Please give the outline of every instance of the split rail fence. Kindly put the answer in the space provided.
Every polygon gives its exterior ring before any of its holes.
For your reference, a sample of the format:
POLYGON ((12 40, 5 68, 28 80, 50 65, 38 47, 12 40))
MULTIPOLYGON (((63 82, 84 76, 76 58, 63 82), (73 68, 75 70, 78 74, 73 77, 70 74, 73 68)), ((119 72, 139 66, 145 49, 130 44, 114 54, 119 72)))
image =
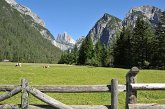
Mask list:
POLYGON ((28 82, 25 78, 21 80, 21 85, 17 86, 13 85, 0 85, 0 92, 6 92, 5 94, 1 94, 0 97, 0 102, 9 98, 19 93, 21 93, 21 102, 19 105, 9 104, 2 104, 0 105, 0 109, 20 109, 18 108, 25 109, 118 109, 118 93, 122 92, 126 92, 126 104, 125 109, 165 109, 165 105, 151 104, 137 104, 137 91, 140 90, 165 90, 165 84, 137 84, 136 81, 136 77, 140 70, 136 67, 134 67, 127 73, 126 78, 126 84, 122 85, 118 84, 118 80, 116 79, 112 79, 110 85, 89 85, 59 86, 29 86, 28 82), (111 94, 111 105, 106 106, 102 105, 92 105, 94 106, 86 105, 67 105, 45 94, 46 93, 100 93, 103 92, 110 92, 111 94), (29 102, 29 93, 33 95, 35 97, 49 105, 30 105, 29 102))

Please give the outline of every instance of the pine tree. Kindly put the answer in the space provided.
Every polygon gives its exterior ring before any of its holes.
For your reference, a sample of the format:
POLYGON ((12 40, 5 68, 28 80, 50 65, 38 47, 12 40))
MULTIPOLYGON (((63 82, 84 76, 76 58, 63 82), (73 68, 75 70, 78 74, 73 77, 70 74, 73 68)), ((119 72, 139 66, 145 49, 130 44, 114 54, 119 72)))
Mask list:
POLYGON ((77 45, 75 45, 72 51, 73 55, 73 59, 74 57, 73 61, 76 65, 77 64, 78 58, 78 49, 77 45))
POLYGON ((110 48, 104 45, 103 44, 102 57, 102 66, 105 67, 109 67, 110 65, 110 59, 111 61, 110 54, 110 48))
POLYGON ((87 57, 85 51, 85 46, 86 42, 85 41, 87 40, 83 40, 83 41, 80 47, 78 60, 78 64, 83 65, 85 65, 86 57, 87 57))
POLYGON ((93 44, 92 40, 90 36, 86 37, 84 41, 83 41, 81 46, 79 52, 78 64, 85 65, 91 65, 92 64, 93 52, 93 44))
POLYGON ((92 37, 87 37, 86 40, 86 47, 85 52, 87 57, 86 58, 85 64, 90 65, 92 64, 93 52, 93 42, 91 38, 92 37))
POLYGON ((151 25, 147 23, 145 23, 144 37, 143 44, 144 44, 143 49, 144 54, 144 58, 143 62, 144 60, 144 65, 142 65, 146 68, 147 68, 150 66, 148 65, 152 65, 153 56, 155 47, 156 46, 155 43, 156 39, 155 35, 153 31, 153 29, 151 25))
POLYGON ((115 48, 114 49, 113 55, 114 59, 114 66, 117 67, 130 67, 131 63, 131 41, 130 43, 131 37, 131 33, 129 28, 125 29, 125 27, 123 27, 123 29, 121 33, 119 38, 117 39, 115 48))
POLYGON ((103 48, 101 43, 99 39, 95 46, 94 52, 93 65, 98 66, 102 66, 102 52, 103 48))
POLYGON ((131 41, 132 45, 133 60, 133 65, 139 66, 143 65, 144 57, 143 46, 144 46, 143 42, 144 38, 144 29, 145 31, 144 24, 144 20, 143 22, 142 18, 138 17, 137 22, 136 20, 136 25, 133 31, 132 43, 131 41))
POLYGON ((131 40, 132 46, 132 53, 133 61, 132 59, 133 65, 134 65, 142 67, 146 66, 146 65, 151 63, 152 59, 153 48, 154 46, 155 37, 153 31, 151 27, 151 25, 150 25, 141 18, 139 16, 136 22, 136 25, 133 31, 133 35, 131 40))
POLYGON ((154 54, 155 56, 154 55, 154 60, 155 66, 165 66, 165 11, 163 12, 162 13, 162 14, 160 18, 160 21, 156 30, 157 45, 157 47, 154 54))

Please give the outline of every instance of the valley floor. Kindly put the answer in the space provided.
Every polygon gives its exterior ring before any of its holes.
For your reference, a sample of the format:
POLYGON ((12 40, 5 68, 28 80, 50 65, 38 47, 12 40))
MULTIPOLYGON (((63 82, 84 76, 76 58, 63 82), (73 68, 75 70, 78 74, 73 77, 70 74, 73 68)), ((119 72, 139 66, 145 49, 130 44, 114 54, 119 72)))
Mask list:
MULTIPOLYGON (((47 64, 36 64, 24 63, 23 62, 22 67, 15 67, 15 63, 0 63, 0 84, 20 84, 20 80, 24 78, 28 79, 30 85, 87 85, 106 84, 110 84, 111 80, 111 79, 115 78, 119 80, 119 84, 125 84, 125 78, 126 74, 129 70, 130 69, 108 68, 95 67, 79 66, 63 65, 59 65, 49 64, 50 68, 43 68, 43 66, 47 66, 47 64)), ((92 105, 92 104, 97 105, 109 105, 111 102, 111 97, 109 93, 75 93, 77 94, 70 93, 58 94, 60 93, 52 94, 47 94, 53 97, 58 100, 67 104, 92 105)), ((138 83, 165 83, 165 70, 141 70, 137 77, 138 77, 138 83)), ((157 103, 161 104, 165 103, 165 91, 138 91, 138 102, 141 103, 157 103)), ((16 95, 16 96, 12 98, 2 102, 0 102, 0 104, 5 104, 9 103, 13 104, 19 104, 21 99, 20 100, 20 95, 16 95)), ((125 93, 119 93, 119 109, 124 109, 125 101, 125 93)), ((30 103, 33 104, 40 104, 43 102, 41 102, 30 95, 30 103)))

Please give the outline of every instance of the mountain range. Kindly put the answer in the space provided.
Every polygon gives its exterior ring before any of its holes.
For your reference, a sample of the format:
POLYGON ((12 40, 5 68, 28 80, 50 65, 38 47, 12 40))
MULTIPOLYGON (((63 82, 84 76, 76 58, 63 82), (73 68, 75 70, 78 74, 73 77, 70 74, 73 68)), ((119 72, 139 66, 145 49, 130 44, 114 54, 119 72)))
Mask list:
POLYGON ((88 38, 89 36, 93 39, 94 45, 99 39, 103 44, 108 45, 106 44, 111 44, 111 42, 115 41, 116 37, 120 34, 120 30, 121 31, 123 27, 129 27, 133 29, 135 27, 136 21, 138 17, 142 17, 145 21, 152 25, 153 29, 157 26, 160 20, 160 16, 162 11, 158 8, 153 6, 139 6, 141 7, 136 7, 131 9, 126 16, 123 21, 120 19, 114 16, 107 14, 107 13, 103 15, 103 17, 97 21, 93 28, 90 30, 87 36, 88 38))
MULTIPOLYGON (((72 49, 75 45, 80 46, 82 41, 87 37, 91 37, 93 41, 93 44, 97 44, 96 43, 99 39, 103 44, 108 45, 114 42, 119 35, 123 27, 129 27, 133 28, 135 27, 135 23, 138 17, 140 16, 146 21, 150 24, 152 25, 153 29, 158 25, 160 18, 162 10, 156 7, 152 6, 143 6, 137 7, 130 9, 124 20, 122 20, 118 18, 107 13, 106 13, 100 18, 89 32, 85 37, 81 37, 76 41, 66 32, 63 33, 58 35, 56 39, 54 37, 49 31, 46 27, 44 21, 37 16, 37 14, 33 13, 30 9, 20 4, 19 4, 14 0, 1 0, 1 11, 2 11, 1 15, 1 19, 0 23, 2 23, 1 28, 10 33, 10 36, 15 36, 15 38, 7 39, 10 37, 3 39, 5 43, 1 44, 1 49, 2 47, 7 45, 5 45, 6 41, 9 41, 8 46, 9 44, 9 49, 13 49, 10 44, 10 43, 14 43, 12 42, 17 39, 19 43, 23 43, 22 39, 26 41, 25 46, 29 45, 34 45, 34 44, 38 43, 38 48, 45 48, 44 54, 47 55, 42 57, 53 57, 53 55, 58 58, 60 55, 60 50, 64 51, 68 49, 72 49), (22 36, 18 35, 18 31, 15 30, 16 27, 11 27, 17 23, 18 29, 20 25, 25 26, 25 28, 20 28, 25 32, 24 35, 20 32, 22 36), (6 19, 2 17, 12 18, 7 21, 4 21, 8 19, 6 19), (46 52, 51 52, 51 55, 48 56, 46 52), (46 51, 46 45, 52 47, 49 47, 46 51), (7 26, 3 24, 5 24, 5 22, 8 22, 7 26), (27 40, 31 40, 31 43, 27 40), (39 39, 37 40, 33 40, 34 39, 39 39), (12 21, 16 20, 16 22, 12 21), (31 37, 31 39, 27 38, 31 37), (15 40, 10 40, 13 39, 15 40)), ((25 52, 23 49, 24 53, 21 55, 25 55, 25 53, 29 55, 32 54, 36 54, 31 52, 25 52)), ((0 53, 2 54, 1 59, 6 58, 8 57, 3 57, 5 53, 4 52, 0 53)), ((18 44, 18 47, 22 45, 18 44)), ((38 49, 36 48, 34 47, 34 49, 38 49)), ((9 35, 4 34, 7 36, 9 35)), ((6 52, 9 54, 11 53, 6 52)))
MULTIPOLYGON (((129 10, 129 11, 124 20, 122 20, 118 18, 107 13, 104 14, 96 23, 86 36, 87 37, 89 37, 89 35, 92 39, 94 44, 99 40, 103 43, 107 45, 107 44, 111 44, 111 42, 115 41, 116 37, 120 34, 120 30, 121 31, 123 26, 128 27, 135 27, 135 23, 137 19, 138 16, 142 16, 144 20, 145 20, 151 24, 154 28, 158 24, 160 17, 161 13, 161 9, 158 8, 153 6, 147 6, 147 5, 145 6, 135 7, 129 10)), ((52 44, 57 47, 64 51, 70 48, 73 48, 76 43, 76 41, 66 32, 62 33, 64 34, 59 34, 55 40, 53 36, 47 29, 46 30, 45 24, 39 17, 28 8, 17 3, 16 2, 15 0, 6 0, 12 7, 16 9, 21 13, 27 15, 29 15, 32 19, 32 24, 40 33, 43 37, 49 40, 51 40, 52 44)), ((79 40, 77 45, 81 44, 79 40)))
MULTIPOLYGON (((124 19, 125 20, 122 20, 118 18, 107 13, 104 14, 96 23, 86 36, 87 37, 91 37, 93 41, 94 44, 94 46, 99 39, 103 44, 107 45, 111 45, 111 43, 113 44, 118 36, 119 36, 121 31, 123 27, 129 27, 133 29, 135 27, 136 21, 138 17, 141 17, 153 27, 153 29, 157 26, 160 20, 160 15, 161 17, 162 10, 156 7, 147 5, 145 6, 135 7, 129 10, 129 11, 124 19)), ((61 48, 62 50, 64 47, 66 51, 66 48, 73 48, 73 45, 77 45, 80 46, 82 41, 83 41, 84 37, 82 39, 81 37, 74 43, 70 42, 72 46, 66 47, 65 48, 66 44, 62 43, 61 48)), ((65 37, 65 42, 67 42, 66 38, 65 37)))

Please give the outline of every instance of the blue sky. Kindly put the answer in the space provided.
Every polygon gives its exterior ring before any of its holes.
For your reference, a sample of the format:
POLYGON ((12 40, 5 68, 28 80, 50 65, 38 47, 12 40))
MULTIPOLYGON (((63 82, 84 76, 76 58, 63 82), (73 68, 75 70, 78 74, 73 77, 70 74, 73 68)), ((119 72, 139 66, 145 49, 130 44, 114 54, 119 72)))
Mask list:
POLYGON ((163 11, 165 8, 165 0, 15 0, 19 3, 28 7, 40 17, 45 22, 46 26, 54 36, 56 39, 56 37, 59 33, 68 32, 75 40, 79 38, 81 36, 86 36, 91 28, 92 28, 98 19, 102 17, 104 13, 108 13, 121 19, 124 19, 125 16, 130 9, 134 7, 145 5, 149 5, 158 7, 162 9, 163 11))

